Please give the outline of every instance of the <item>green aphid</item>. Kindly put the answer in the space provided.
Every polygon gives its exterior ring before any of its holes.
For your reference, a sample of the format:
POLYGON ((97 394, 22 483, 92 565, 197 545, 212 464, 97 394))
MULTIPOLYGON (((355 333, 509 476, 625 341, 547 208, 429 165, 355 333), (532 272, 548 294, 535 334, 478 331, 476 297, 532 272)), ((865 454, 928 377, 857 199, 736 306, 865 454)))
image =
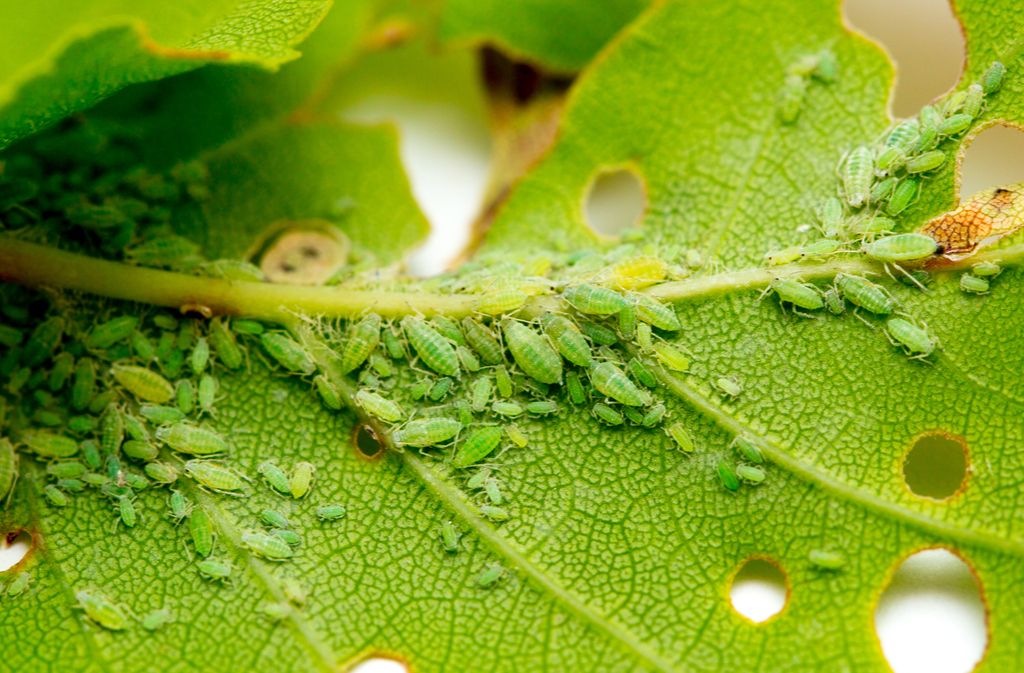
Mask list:
POLYGON ((650 408, 643 416, 640 425, 649 428, 654 427, 662 422, 666 416, 667 410, 666 406, 659 402, 650 408))
MULTIPOLYGON (((77 461, 60 461, 49 463, 46 467, 47 474, 58 479, 68 479, 81 477, 87 470, 86 466, 82 463, 77 461)), ((10 442, 5 438, 0 438, 0 465, 8 464, 4 457, 5 452, 4 447, 11 447, 10 442)), ((0 500, 7 493, 3 491, 3 467, 0 467, 0 500)))
POLYGON ((218 389, 218 381, 210 374, 207 373, 200 376, 199 382, 197 388, 197 402, 199 407, 202 412, 208 414, 212 413, 215 402, 218 389))
MULTIPOLYGON (((896 147, 885 147, 877 156, 875 162, 876 173, 881 176, 886 176, 896 171, 904 165, 907 159, 906 152, 896 147)), ((877 184, 872 188, 871 201, 876 203, 879 199, 878 194, 885 191, 877 188, 877 184)), ((890 190, 895 185, 894 178, 890 177, 886 181, 890 190)))
POLYGON ((855 305, 877 315, 888 315, 896 308, 896 301, 885 288, 864 278, 847 274, 838 274, 836 278, 836 285, 843 298, 855 305))
POLYGON ((127 527, 130 528, 134 527, 137 521, 137 514, 132 501, 129 497, 122 497, 118 499, 118 511, 121 522, 127 527))
POLYGON ((113 205, 100 205, 88 203, 76 203, 66 209, 64 214, 68 222, 76 226, 97 231, 115 229, 130 222, 130 218, 121 210, 113 205))
POLYGON ((529 297, 525 292, 512 288, 503 288, 495 290, 491 290, 481 294, 474 307, 477 312, 493 316, 513 312, 521 308, 526 302, 529 297))
POLYGON ((354 370, 365 362, 369 356, 376 348, 380 340, 381 320, 379 315, 371 313, 362 319, 349 330, 345 344, 342 350, 340 366, 342 373, 346 374, 354 370))
POLYGON ((438 315, 430 319, 430 325, 438 332, 447 339, 458 345, 463 345, 466 343, 458 322, 446 316, 438 315))
POLYGON ((838 198, 833 196, 825 198, 817 207, 816 214, 823 231, 829 236, 837 234, 842 226, 844 215, 844 207, 842 203, 838 198))
POLYGON ((566 289, 562 294, 563 299, 579 312, 588 315, 612 315, 616 314, 628 305, 627 300, 619 293, 611 289, 584 283, 566 289))
POLYGON ((203 269, 209 276, 231 281, 256 282, 262 282, 266 279, 264 273, 255 265, 244 260, 232 259, 219 259, 204 264, 203 269))
MULTIPOLYGON (((55 427, 63 425, 65 422, 64 418, 60 412, 48 409, 36 409, 31 418, 35 424, 47 427, 55 427)), ((81 434, 82 431, 72 425, 70 421, 74 419, 69 419, 67 425, 67 429, 74 434, 81 434)), ((90 418, 88 417, 74 417, 77 418, 90 418)))
POLYGON ((171 234, 156 237, 125 248, 124 252, 126 260, 139 265, 157 267, 188 268, 201 261, 200 250, 199 246, 186 238, 171 234))
POLYGON ((994 61, 987 69, 982 77, 981 84, 985 95, 990 95, 995 93, 1001 88, 1004 76, 1007 68, 999 61, 994 61))
POLYGON ((44 486, 43 493, 44 496, 50 504, 56 507, 66 507, 70 501, 67 495, 56 486, 51 484, 44 486))
POLYGON ((130 626, 130 616, 126 609, 102 595, 89 590, 78 590, 75 595, 80 608, 84 611, 86 617, 99 626, 107 630, 116 631, 124 630, 130 626))
POLYGON ((968 129, 973 121, 973 116, 965 113, 955 114, 949 117, 942 122, 939 127, 939 131, 941 135, 952 136, 959 135, 968 129))
POLYGON ((639 358, 635 357, 629 360, 627 364, 627 371, 641 384, 649 388, 654 388, 658 386, 658 380, 646 365, 639 358))
POLYGON ((461 535, 452 521, 446 521, 441 524, 439 532, 440 537, 444 551, 450 554, 454 554, 458 552, 461 535))
POLYGON ((127 437, 141 441, 152 441, 149 432, 144 422, 133 415, 127 413, 123 413, 123 419, 125 430, 127 437))
POLYGON ((670 331, 678 331, 681 327, 678 318, 673 308, 660 302, 652 297, 642 294, 632 294, 631 298, 635 305, 638 319, 659 329, 670 331))
POLYGON ((144 467, 144 471, 147 476, 155 482, 162 485, 171 484, 178 480, 179 474, 178 470, 174 467, 168 464, 159 462, 149 462, 144 467))
MULTIPOLYGON (((96 383, 97 373, 94 361, 88 358, 83 358, 77 363, 73 374, 71 392, 71 405, 74 410, 81 411, 87 409, 96 392, 96 383)), ((118 365, 111 369, 114 371, 118 365)))
POLYGON ((132 350, 136 357, 144 362, 148 362, 156 358, 157 354, 155 345, 145 334, 138 330, 134 330, 128 339, 132 350))
POLYGON ((499 522, 507 521, 511 518, 509 513, 504 509, 498 506, 490 504, 482 504, 480 507, 481 514, 492 521, 499 522))
POLYGON ((713 386, 721 393, 731 398, 737 398, 742 392, 742 387, 733 377, 719 377, 713 382, 713 386))
POLYGON ((163 374, 170 379, 175 379, 182 375, 185 363, 185 351, 180 349, 174 349, 167 358, 159 359, 158 363, 163 374))
POLYGON ((842 175, 843 188, 847 203, 853 208, 857 208, 865 204, 869 198, 874 170, 873 159, 873 154, 870 148, 866 146, 859 146, 848 153, 843 164, 842 175))
POLYGON ((997 276, 1001 273, 1002 269, 998 264, 989 261, 985 261, 974 264, 971 268, 971 274, 980 278, 993 278, 997 276))
POLYGON ((290 488, 288 476, 281 468, 271 461, 263 461, 257 467, 257 471, 271 488, 281 494, 290 494, 290 488))
POLYGON ((624 420, 622 414, 618 411, 606 404, 600 402, 593 405, 592 410, 593 415, 599 420, 608 425, 615 426, 623 425, 624 420))
POLYGON ((83 459, 88 468, 95 470, 99 469, 102 465, 102 460, 98 444, 93 440, 84 440, 81 445, 83 459))
POLYGON ((173 352, 176 352, 175 339, 175 335, 170 332, 162 332, 158 338, 155 351, 157 360, 162 363, 168 360, 173 352))
MULTIPOLYGON (((636 305, 630 304, 618 313, 618 329, 620 334, 624 340, 629 341, 635 337, 636 329, 638 322, 636 305)), ((590 366, 588 364, 581 366, 590 366)))
POLYGON ((511 418, 517 417, 523 414, 525 410, 523 406, 516 402, 510 401, 504 401, 498 400, 493 403, 491 408, 494 413, 500 416, 511 418))
POLYGON ((74 356, 67 352, 63 352, 56 355, 53 360, 53 365, 49 373, 47 384, 50 391, 57 392, 61 390, 70 378, 75 366, 74 356))
POLYGON ((283 561, 291 558, 295 555, 290 545, 280 537, 259 531, 247 531, 242 533, 240 540, 242 546, 262 558, 273 561, 283 561))
POLYGON ((732 446, 742 458, 752 463, 760 464, 764 463, 764 457, 761 449, 749 439, 738 435, 733 441, 732 446))
POLYGON ((336 521, 346 516, 347 510, 343 505, 337 504, 329 504, 321 506, 316 509, 316 516, 322 521, 336 521))
POLYGON ((209 328, 209 341, 218 360, 228 369, 235 370, 242 366, 243 356, 234 334, 223 319, 218 317, 211 320, 209 328))
POLYGON ((286 577, 281 579, 281 589, 287 601, 293 605, 298 606, 304 605, 308 599, 308 593, 304 587, 294 578, 286 577))
MULTIPOLYGON (((594 343, 600 346, 610 346, 618 343, 618 337, 615 331, 603 325, 587 320, 582 320, 577 323, 580 331, 594 343)), ((638 343, 641 339, 641 333, 646 324, 648 331, 651 327, 645 323, 638 323, 637 328, 637 335, 638 343)))
POLYGON ((158 313, 153 316, 152 320, 155 326, 163 330, 172 331, 178 329, 178 322, 176 318, 165 313, 158 313))
POLYGON ((808 86, 806 78, 796 74, 791 74, 786 77, 780 90, 778 102, 778 115, 781 122, 788 125, 794 124, 801 113, 808 86))
POLYGON ((566 373, 565 386, 567 394, 571 402, 576 405, 581 405, 587 402, 587 397, 586 390, 577 371, 570 371, 566 373))
POLYGON ((411 398, 416 401, 420 400, 427 396, 427 395, 433 386, 433 380, 426 378, 413 383, 409 388, 409 394, 411 398))
POLYGON ((764 482, 766 475, 763 469, 755 466, 744 464, 740 464, 735 469, 735 474, 742 482, 754 485, 759 484, 764 482))
POLYGON ((470 387, 470 406, 473 411, 477 413, 483 412, 490 400, 493 392, 493 383, 489 376, 481 376, 473 381, 470 387))
POLYGON ((431 401, 438 402, 446 398, 451 391, 453 386, 453 379, 447 377, 443 377, 434 382, 428 393, 428 397, 431 401))
POLYGON ((885 263, 902 262, 915 262, 931 257, 939 251, 939 246, 933 238, 924 234, 912 233, 902 233, 875 240, 863 246, 863 253, 872 260, 885 263))
POLYGON ((456 413, 459 421, 464 427, 468 427, 472 424, 474 419, 472 410, 467 401, 459 399, 453 402, 451 406, 456 413))
POLYGON ((838 570, 845 565, 845 556, 840 552, 833 550, 813 549, 808 554, 808 559, 811 564, 816 567, 823 570, 838 570))
POLYGON ((563 357, 571 363, 588 368, 592 362, 592 352, 586 339, 573 322, 562 316, 550 313, 544 315, 541 320, 544 331, 563 357))
POLYGON ((506 343, 515 361, 526 375, 542 383, 553 384, 561 382, 563 369, 561 357, 545 337, 520 322, 511 319, 503 322, 502 327, 506 343))
POLYGON ((378 376, 382 378, 387 378, 394 375, 394 370, 389 360, 379 353, 372 353, 368 359, 368 363, 371 370, 378 376))
POLYGON ((174 396, 174 387, 170 382, 158 373, 141 366, 120 364, 114 364, 111 368, 111 374, 119 384, 141 401, 162 404, 169 402, 174 396))
MULTIPOLYGON (((176 526, 178 524, 193 512, 193 507, 191 503, 185 495, 179 491, 176 490, 171 492, 168 501, 168 515, 174 522, 176 526)), ((210 544, 208 548, 207 555, 212 547, 212 526, 210 526, 210 544)), ((196 536, 192 535, 193 543, 196 536)), ((209 524, 209 520, 207 516, 207 524, 209 524)))
POLYGON ((264 333, 265 329, 264 325, 256 320, 246 319, 236 319, 231 322, 232 329, 239 334, 254 336, 258 336, 264 333))
POLYGON ((167 425, 184 420, 185 416, 179 408, 160 405, 142 405, 138 410, 139 415, 146 420, 156 425, 167 425))
POLYGON ((46 430, 27 430, 22 433, 19 441, 40 458, 66 458, 78 454, 79 446, 75 440, 46 430))
POLYGON ((210 461, 200 460, 189 460, 184 463, 184 473, 202 486, 212 491, 232 495, 238 495, 247 488, 242 476, 224 465, 210 461))
POLYGON ((459 370, 459 361, 455 348, 449 340, 423 320, 414 316, 407 316, 400 321, 407 338, 415 351, 424 364, 432 370, 445 376, 458 376, 459 370))
POLYGON ((980 277, 967 273, 960 275, 959 286, 962 292, 973 294, 984 294, 989 292, 990 288, 990 282, 985 278, 980 277))
POLYGON ((261 344, 268 355, 286 370, 307 375, 313 373, 316 369, 316 364, 307 350, 295 340, 286 334, 278 332, 267 332, 260 336, 261 344))
POLYGON ((151 612, 144 616, 141 622, 142 628, 151 632, 155 631, 175 621, 173 615, 168 609, 159 609, 151 612))
POLYGON ((717 474, 722 485, 729 491, 734 492, 738 490, 740 485, 740 481, 735 469, 732 464, 723 459, 718 462, 717 467, 717 474))
POLYGON ((780 301, 805 310, 817 310, 823 308, 824 302, 820 291, 815 286, 788 278, 775 278, 768 287, 779 297, 780 301))
POLYGON ((626 406, 621 408, 622 415, 633 425, 642 425, 644 414, 639 408, 626 406))
POLYGON ((296 499, 302 499, 310 492, 315 477, 316 469, 312 463, 305 461, 301 461, 296 463, 289 478, 289 490, 292 497, 296 499))
POLYGON ((59 317, 52 317, 42 322, 34 329, 25 345, 22 357, 22 361, 26 367, 31 368, 37 367, 49 358, 63 338, 65 327, 65 321, 59 317))
POLYGON ((889 233, 895 230, 896 226, 895 221, 890 218, 876 215, 865 218, 857 222, 853 229, 857 233, 863 235, 872 235, 876 234, 889 233))
POLYGON ((478 490, 482 488, 485 481, 491 476, 491 472, 490 468, 484 467, 475 472, 472 477, 469 478, 466 483, 466 487, 471 490, 478 490))
POLYGON ((476 577, 476 584, 481 588, 488 589, 496 585, 505 575, 505 570, 499 563, 491 563, 476 577))
POLYGON ((128 457, 144 461, 150 461, 156 458, 159 454, 159 450, 155 446, 148 442, 141 440, 128 440, 123 443, 122 448, 123 453, 128 457))
POLYGON ((510 397, 513 393, 513 383, 508 371, 502 364, 494 368, 496 388, 499 396, 503 398, 510 397))
POLYGON ((325 408, 335 411, 340 410, 344 404, 339 389, 324 375, 320 374, 314 378, 313 383, 319 397, 325 408))
POLYGON ((165 444, 174 451, 194 455, 208 455, 225 453, 230 450, 230 446, 226 440, 214 431, 185 422, 179 422, 158 428, 156 432, 157 439, 165 444))
POLYGON ((410 421, 399 429, 392 433, 393 442, 399 446, 408 446, 422 448, 437 445, 449 441, 461 431, 463 425, 457 420, 445 418, 425 418, 410 421))
POLYGON ((920 126, 918 141, 915 149, 918 152, 925 152, 935 147, 939 141, 939 136, 938 129, 943 119, 942 113, 933 105, 927 105, 922 108, 919 114, 920 126))
POLYGON ((93 487, 103 487, 111 480, 107 475, 94 472, 87 472, 81 476, 81 480, 87 485, 93 487))
POLYGON ((834 315, 840 315, 844 313, 846 308, 844 300, 838 289, 834 287, 831 287, 823 293, 823 299, 827 310, 834 315))
POLYGON ((26 367, 17 370, 11 375, 6 386, 7 391, 13 395, 18 395, 26 384, 32 375, 32 370, 26 367))
POLYGON ((260 605, 259 609, 265 618, 274 623, 280 622, 291 617, 293 611, 291 606, 286 603, 280 603, 268 602, 260 605))
POLYGON ((30 573, 24 571, 19 573, 15 577, 7 586, 4 594, 9 598, 15 598, 23 594, 29 588, 31 581, 31 577, 30 573))
POLYGON ((182 323, 179 328, 176 339, 176 349, 184 353, 190 350, 196 337, 196 325, 193 320, 189 320, 182 323))
POLYGON ((890 197, 886 206, 886 212, 890 215, 895 216, 901 213, 917 199, 920 183, 918 179, 911 178, 900 181, 894 189, 890 197))
POLYGON ((394 360, 404 359, 406 356, 405 348, 401 341, 391 328, 385 326, 380 334, 385 350, 390 358, 394 360))
POLYGON ((229 562, 212 559, 205 559, 196 563, 196 566, 198 571, 203 578, 213 581, 223 582, 230 578, 232 571, 232 567, 229 562))
MULTIPOLYGON (((67 421, 67 428, 74 434, 86 434, 91 433, 97 429, 99 424, 99 420, 92 416, 84 415, 72 416, 67 421)), ((62 417, 59 413, 53 412, 49 412, 55 415, 55 422, 49 424, 53 426, 59 425, 62 421, 62 417)), ((44 411, 38 409, 37 414, 44 411)))
POLYGON ((487 478, 483 484, 483 490, 490 503, 494 505, 500 505, 505 502, 505 498, 496 479, 492 478, 487 478))
POLYGON ((356 403, 368 414, 386 422, 397 422, 405 417, 405 412, 399 404, 376 393, 365 389, 361 389, 356 393, 354 398, 356 403))
POLYGON ((937 345, 935 339, 924 329, 902 318, 890 318, 886 323, 886 333, 894 344, 901 346, 907 353, 916 358, 924 358, 933 353, 937 345))
POLYGON ((90 350, 109 348, 113 345, 129 338, 134 331, 138 324, 138 319, 133 316, 121 316, 100 324, 93 328, 83 341, 84 345, 90 350))
POLYGON ((0 346, 8 348, 12 348, 20 344, 23 335, 20 329, 6 325, 0 324, 0 346))
POLYGON ((477 353, 484 364, 493 366, 504 362, 503 350, 499 342, 489 330, 473 318, 467 317, 462 320, 461 324, 467 345, 477 353))
POLYGON ((300 535, 292 530, 280 528, 274 528, 269 531, 271 536, 276 537, 283 541, 291 547, 297 547, 302 545, 302 539, 300 535))
POLYGON ((208 340, 204 337, 200 336, 196 340, 189 358, 189 365, 194 375, 201 375, 205 370, 209 361, 210 353, 210 345, 208 340))
POLYGON ((135 491, 139 491, 144 490, 151 485, 148 479, 142 475, 126 471, 123 476, 125 485, 135 491))
POLYGON ((801 246, 801 255, 806 258, 821 258, 834 254, 841 249, 843 245, 841 241, 829 238, 823 238, 801 246))
POLYGON ((455 348, 462 368, 469 372, 478 372, 482 366, 480 361, 471 349, 466 346, 459 345, 455 348))
POLYGON ((602 362, 594 365, 590 370, 590 379, 595 389, 604 395, 622 404, 629 406, 648 406, 651 400, 649 393, 636 386, 620 369, 610 362, 602 362))
POLYGON ((946 157, 945 153, 940 150, 932 150, 908 159, 905 165, 906 171, 910 174, 924 173, 933 170, 942 166, 945 161, 946 157))
POLYGON ((117 399, 117 391, 113 389, 109 389, 94 396, 89 404, 88 411, 91 414, 100 414, 117 399))
POLYGON ((976 83, 970 85, 967 90, 962 107, 962 112, 968 115, 973 119, 978 117, 982 109, 984 102, 984 90, 982 85, 976 83))
POLYGON ((491 454, 500 444, 503 429, 499 426, 490 426, 473 430, 457 448, 452 464, 457 468, 464 468, 476 464, 491 454))
POLYGON ((189 415, 195 410, 195 388, 191 380, 187 379, 180 379, 175 386, 175 397, 177 408, 184 414, 189 415))
POLYGON ((117 455, 111 454, 106 457, 105 464, 107 475, 110 479, 121 482, 123 475, 121 462, 117 455))
POLYGON ((519 448, 523 448, 528 445, 529 439, 527 435, 517 426, 513 424, 509 424, 503 427, 505 434, 509 439, 509 440, 519 448))
POLYGON ((553 400, 535 400, 526 404, 525 409, 528 414, 541 416, 553 414, 559 412, 559 405, 553 400))
POLYGON ((181 495, 181 500, 184 504, 174 504, 174 491, 171 502, 171 517, 179 521, 184 516, 188 516, 189 522, 189 534, 196 552, 200 557, 205 558, 209 557, 213 549, 215 538, 212 521, 206 511, 200 507, 192 509, 187 500, 181 495))
POLYGON ((84 491, 87 485, 81 480, 73 478, 65 478, 63 479, 58 479, 56 485, 58 488, 66 492, 77 493, 84 491))
POLYGON ((679 449, 685 453, 693 453, 695 449, 695 445, 692 437, 682 422, 677 422, 666 427, 665 431, 668 436, 673 439, 679 449))

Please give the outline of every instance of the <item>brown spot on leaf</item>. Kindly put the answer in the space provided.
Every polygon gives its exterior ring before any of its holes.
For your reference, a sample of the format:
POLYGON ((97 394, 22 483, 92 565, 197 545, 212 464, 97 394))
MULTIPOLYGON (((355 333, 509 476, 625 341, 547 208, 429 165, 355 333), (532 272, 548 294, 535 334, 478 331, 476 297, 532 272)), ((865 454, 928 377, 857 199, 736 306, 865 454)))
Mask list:
POLYGON ((936 239, 942 251, 942 256, 945 260, 954 261, 969 257, 982 248, 1018 231, 1024 224, 1024 183, 1004 187, 993 188, 976 194, 958 208, 935 218, 924 225, 919 231, 936 239))

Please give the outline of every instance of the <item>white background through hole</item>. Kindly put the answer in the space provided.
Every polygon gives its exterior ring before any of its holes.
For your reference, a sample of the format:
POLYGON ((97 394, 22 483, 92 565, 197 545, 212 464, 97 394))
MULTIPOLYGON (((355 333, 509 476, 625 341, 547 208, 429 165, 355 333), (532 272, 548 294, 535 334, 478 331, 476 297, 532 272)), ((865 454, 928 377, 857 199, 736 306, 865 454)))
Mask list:
POLYGON ((642 215, 646 205, 646 198, 639 177, 629 170, 616 170, 599 175, 594 181, 586 197, 584 212, 587 224, 597 233, 607 236, 618 236, 637 222, 642 215))
POLYGON ((383 658, 371 658, 357 665, 351 669, 351 673, 407 673, 408 669, 405 665, 395 660, 383 658))
POLYGON ((6 533, 0 540, 0 572, 6 571, 21 561, 28 552, 30 548, 30 537, 26 534, 19 535, 11 544, 7 545, 6 533))
POLYGON ((784 576, 775 565, 759 559, 755 559, 746 563, 736 576, 730 589, 730 599, 735 610, 753 622, 762 622, 782 611, 786 603, 786 588, 784 576))

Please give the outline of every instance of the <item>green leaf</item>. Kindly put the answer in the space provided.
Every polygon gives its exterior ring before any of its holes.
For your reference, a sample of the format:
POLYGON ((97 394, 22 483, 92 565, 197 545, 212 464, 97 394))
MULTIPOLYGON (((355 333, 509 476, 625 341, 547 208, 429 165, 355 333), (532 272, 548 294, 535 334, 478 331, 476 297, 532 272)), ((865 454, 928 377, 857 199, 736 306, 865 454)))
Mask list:
POLYGON ((71 8, 60 2, 33 3, 29 9, 12 1, 0 8, 0 24, 13 30, 0 48, 0 148, 75 111, 81 110, 129 84, 148 81, 187 71, 208 63, 227 63, 257 66, 273 70, 299 55, 292 47, 310 33, 331 6, 327 0, 219 0, 215 2, 181 2, 170 5, 161 2, 79 3, 71 8))

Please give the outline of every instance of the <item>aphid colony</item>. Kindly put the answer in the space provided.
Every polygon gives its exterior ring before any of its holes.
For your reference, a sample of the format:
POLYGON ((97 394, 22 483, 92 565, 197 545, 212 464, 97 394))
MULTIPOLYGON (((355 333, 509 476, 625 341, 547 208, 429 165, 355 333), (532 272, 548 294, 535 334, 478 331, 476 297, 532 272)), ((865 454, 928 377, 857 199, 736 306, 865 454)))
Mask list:
MULTIPOLYGON (((896 218, 916 200, 923 180, 946 163, 947 155, 940 147, 944 141, 964 134, 983 111, 987 98, 999 90, 1005 69, 1000 62, 993 62, 979 82, 949 96, 942 104, 926 106, 916 119, 905 120, 894 127, 874 146, 862 145, 845 154, 838 168, 838 196, 825 199, 818 211, 819 228, 824 238, 766 254, 766 261, 772 266, 839 255, 861 255, 881 265, 888 274, 922 288, 928 276, 918 266, 947 252, 927 225, 918 233, 896 233, 896 218)), ((782 303, 801 313, 824 310, 836 315, 844 313, 849 303, 855 310, 885 319, 884 335, 913 358, 927 358, 938 346, 925 327, 907 316, 893 316, 897 311, 896 300, 881 285, 861 276, 840 273, 826 290, 792 277, 778 277, 766 291, 773 291, 782 303)), ((960 288, 966 293, 983 294, 989 291, 991 280, 1001 271, 997 265, 981 262, 960 278, 960 288)))

